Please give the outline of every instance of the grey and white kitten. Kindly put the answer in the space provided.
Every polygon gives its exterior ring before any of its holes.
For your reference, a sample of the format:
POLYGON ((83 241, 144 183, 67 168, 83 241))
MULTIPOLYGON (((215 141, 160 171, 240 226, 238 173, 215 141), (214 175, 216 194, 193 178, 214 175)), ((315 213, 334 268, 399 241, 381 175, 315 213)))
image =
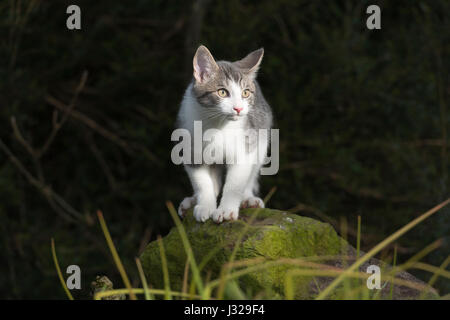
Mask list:
MULTIPOLYGON (((193 78, 184 95, 178 115, 177 126, 188 130, 193 138, 194 134, 194 121, 202 121, 203 131, 212 128, 225 133, 221 139, 245 139, 241 129, 263 129, 270 130, 272 123, 272 113, 270 107, 264 98, 256 79, 257 72, 262 60, 264 51, 262 48, 251 53, 241 60, 233 62, 223 61, 215 61, 209 50, 204 46, 200 46, 196 51, 193 61, 193 78)), ((203 222, 210 218, 219 223, 225 220, 238 220, 239 208, 252 207, 265 207, 263 202, 257 195, 258 189, 258 179, 262 162, 257 160, 257 149, 254 142, 246 140, 245 159, 244 163, 227 164, 224 160, 223 164, 208 164, 184 165, 193 187, 194 195, 183 200, 178 209, 179 216, 184 216, 187 209, 193 207, 194 216, 197 221, 203 222), (219 204, 217 202, 220 192, 222 195, 219 204), (222 182, 224 176, 225 182, 222 190, 222 182)), ((269 138, 265 138, 259 145, 264 147, 263 153, 266 158, 269 138)), ((224 148, 224 159, 228 149, 224 148)), ((227 145, 221 141, 220 147, 227 145)), ((212 138, 210 143, 216 143, 212 138)))

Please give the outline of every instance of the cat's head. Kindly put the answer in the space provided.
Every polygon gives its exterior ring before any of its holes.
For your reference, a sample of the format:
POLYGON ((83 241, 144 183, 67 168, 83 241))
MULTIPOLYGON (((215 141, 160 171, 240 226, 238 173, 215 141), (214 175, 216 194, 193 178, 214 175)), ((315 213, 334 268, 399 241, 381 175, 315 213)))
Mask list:
POLYGON ((200 105, 206 109, 205 113, 213 114, 218 113, 226 116, 232 120, 237 120, 246 116, 253 107, 255 102, 256 87, 255 82, 256 75, 263 56, 264 51, 262 48, 252 52, 242 59, 234 62, 220 61, 215 61, 209 50, 204 46, 200 46, 197 50, 193 59, 194 75, 194 93, 200 105))

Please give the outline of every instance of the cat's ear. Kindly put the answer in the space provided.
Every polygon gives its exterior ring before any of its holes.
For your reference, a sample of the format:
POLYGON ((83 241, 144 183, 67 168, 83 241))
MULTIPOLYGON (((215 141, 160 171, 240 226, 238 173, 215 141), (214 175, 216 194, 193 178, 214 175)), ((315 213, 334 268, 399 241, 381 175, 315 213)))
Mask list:
POLYGON ((259 49, 254 51, 250 53, 244 58, 234 63, 240 68, 245 70, 245 72, 255 77, 258 70, 264 54, 264 50, 265 49, 261 48, 259 49))
POLYGON ((194 77, 198 83, 204 83, 212 78, 219 68, 213 57, 210 52, 205 46, 201 45, 196 52, 193 61, 194 77))

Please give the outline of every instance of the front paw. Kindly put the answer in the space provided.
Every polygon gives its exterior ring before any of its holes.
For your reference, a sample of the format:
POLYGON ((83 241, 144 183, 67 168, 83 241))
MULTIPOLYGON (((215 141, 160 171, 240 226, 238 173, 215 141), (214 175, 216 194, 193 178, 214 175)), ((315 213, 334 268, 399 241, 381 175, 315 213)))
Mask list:
POLYGON ((246 199, 241 203, 240 208, 265 208, 263 200, 258 197, 253 196, 246 199))
POLYGON ((193 212, 195 219, 200 222, 204 222, 208 220, 211 217, 212 213, 215 209, 216 208, 212 206, 200 205, 196 205, 193 212))
POLYGON ((220 207, 213 211, 212 216, 213 221, 217 223, 220 223, 224 221, 231 220, 237 220, 239 215, 239 207, 235 206, 218 206, 220 207))
POLYGON ((180 204, 178 208, 178 213, 180 217, 184 218, 186 214, 187 211, 195 205, 195 197, 191 196, 193 197, 186 197, 180 204))

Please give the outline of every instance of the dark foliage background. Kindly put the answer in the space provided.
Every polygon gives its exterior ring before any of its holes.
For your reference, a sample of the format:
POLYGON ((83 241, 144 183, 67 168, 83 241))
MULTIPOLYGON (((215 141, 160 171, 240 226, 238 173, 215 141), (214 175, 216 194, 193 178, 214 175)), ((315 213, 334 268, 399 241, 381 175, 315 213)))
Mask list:
MULTIPOLYGON (((179 103, 192 71, 192 56, 198 44, 206 44, 218 59, 237 60, 252 50, 264 46, 265 54, 259 80, 266 98, 273 107, 280 133, 280 172, 262 179, 262 194, 278 187, 268 206, 280 209, 292 209, 301 214, 332 222, 338 230, 344 217, 348 224, 349 240, 354 243, 357 215, 362 217, 362 248, 367 249, 420 214, 449 197, 449 139, 450 1, 377 1, 382 9, 382 30, 366 30, 366 7, 374 1, 210 1, 206 0, 186 1, 12 1, 0 1, 0 274, 0 298, 64 298, 50 255, 50 237, 54 238, 63 272, 70 263, 82 268, 83 288, 76 296, 87 298, 89 284, 97 274, 107 274, 118 286, 122 285, 97 222, 96 209, 102 209, 121 256, 136 285, 139 281, 133 259, 147 242, 168 231, 172 224, 164 202, 169 199, 176 204, 191 193, 189 182, 181 167, 170 162, 170 137, 179 103), (82 11, 82 31, 70 31, 66 28, 67 4, 78 4, 82 11)), ((410 232, 398 242, 399 262, 404 261, 437 239, 442 239, 441 247, 424 258, 426 262, 439 266, 450 252, 450 210, 446 208, 410 232)), ((441 279, 436 285, 442 293, 449 293, 449 283, 441 279)), ((389 261, 394 251, 391 247, 381 255, 389 261)), ((417 276, 427 281, 431 274, 415 272, 417 276)))

